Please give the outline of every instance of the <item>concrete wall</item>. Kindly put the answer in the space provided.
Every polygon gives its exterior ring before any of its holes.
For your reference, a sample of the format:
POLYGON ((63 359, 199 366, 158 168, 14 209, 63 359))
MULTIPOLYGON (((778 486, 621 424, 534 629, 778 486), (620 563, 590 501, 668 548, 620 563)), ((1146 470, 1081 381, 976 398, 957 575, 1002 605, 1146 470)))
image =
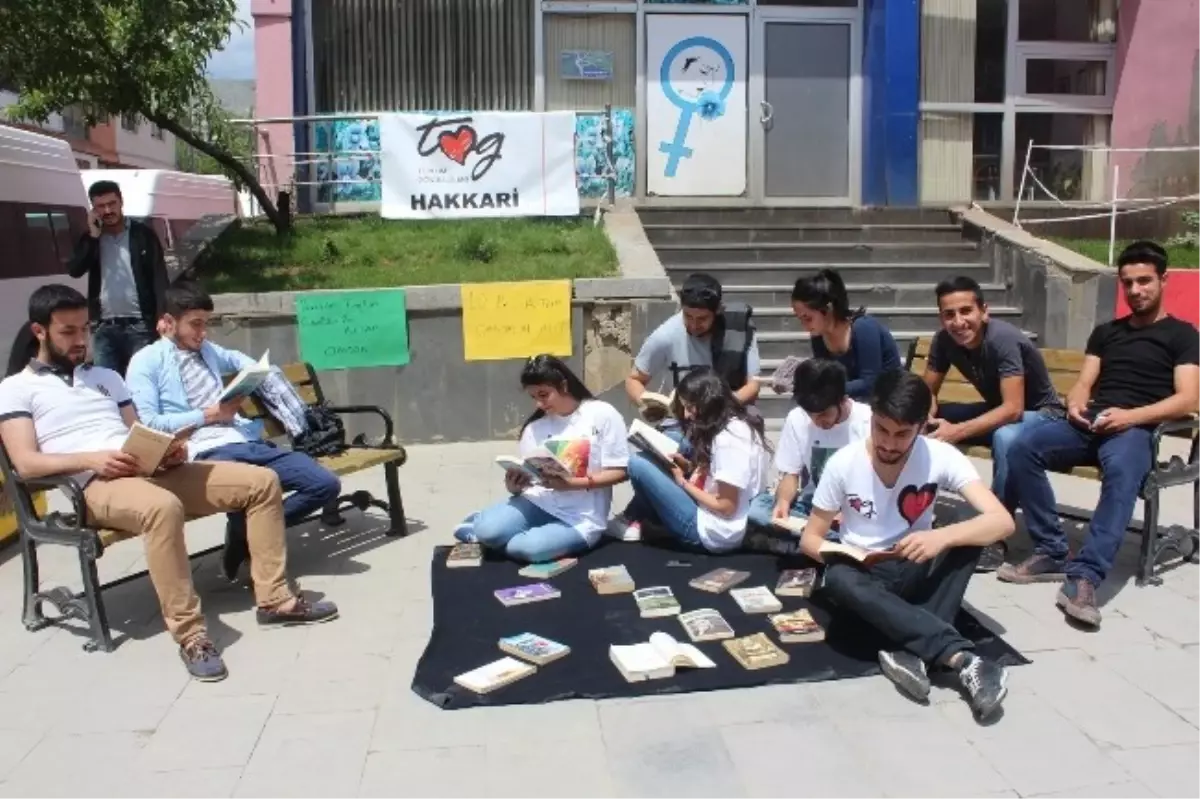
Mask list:
POLYGON ((991 260, 998 279, 1009 282, 1015 305, 1023 308, 1023 323, 1026 329, 1036 333, 1040 347, 1083 350, 1094 327, 1115 317, 1117 287, 1116 271, 1058 245, 1037 238, 1031 234, 977 208, 957 208, 954 213, 961 215, 965 234, 978 238, 991 260))
MULTIPOLYGON (((1150 147, 1200 144, 1198 133, 1198 70, 1200 66, 1200 0, 1123 0, 1120 7, 1116 71, 1117 81, 1113 114, 1112 137, 1113 147, 1150 147)), ((1120 166, 1120 193, 1126 197, 1184 196, 1197 191, 1200 166, 1195 152, 1174 153, 1113 153, 1114 162, 1120 166)))
MULTIPOLYGON (((523 360, 464 362, 459 286, 433 286, 407 288, 410 362, 407 366, 333 371, 320 374, 321 383, 331 404, 377 404, 393 415, 399 439, 406 444, 514 438, 532 406, 518 383, 523 360)), ((632 412, 623 392, 623 380, 630 370, 635 347, 677 308, 665 280, 576 280, 572 315, 573 355, 568 361, 592 391, 628 415, 632 412)), ((222 295, 215 297, 216 313, 210 335, 215 342, 256 356, 269 347, 273 363, 300 361, 292 293, 255 295, 222 295)), ((375 419, 354 417, 348 424, 348 434, 382 432, 375 419)))

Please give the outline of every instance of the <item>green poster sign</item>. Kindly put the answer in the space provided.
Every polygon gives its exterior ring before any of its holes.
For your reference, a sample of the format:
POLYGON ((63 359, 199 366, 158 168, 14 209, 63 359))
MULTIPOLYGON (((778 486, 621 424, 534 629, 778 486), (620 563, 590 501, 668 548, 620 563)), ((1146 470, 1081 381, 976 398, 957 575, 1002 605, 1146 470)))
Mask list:
POLYGON ((406 365, 410 361, 408 339, 405 289, 397 288, 363 291, 317 292, 298 296, 295 301, 301 357, 317 370, 325 370, 406 365))

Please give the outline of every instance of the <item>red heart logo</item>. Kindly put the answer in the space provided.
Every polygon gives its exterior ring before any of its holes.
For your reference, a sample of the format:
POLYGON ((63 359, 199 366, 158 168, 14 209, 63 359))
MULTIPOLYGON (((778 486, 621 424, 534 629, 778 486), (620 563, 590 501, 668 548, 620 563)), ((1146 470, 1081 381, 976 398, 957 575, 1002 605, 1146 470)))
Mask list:
POLYGON ((936 483, 927 483, 920 488, 910 485, 903 488, 898 497, 898 508, 900 513, 910 526, 916 522, 921 516, 935 501, 938 487, 936 483))
POLYGON ((440 149, 446 156, 460 165, 464 165, 467 155, 476 141, 476 134, 473 128, 463 125, 453 132, 442 132, 438 137, 438 144, 440 149))

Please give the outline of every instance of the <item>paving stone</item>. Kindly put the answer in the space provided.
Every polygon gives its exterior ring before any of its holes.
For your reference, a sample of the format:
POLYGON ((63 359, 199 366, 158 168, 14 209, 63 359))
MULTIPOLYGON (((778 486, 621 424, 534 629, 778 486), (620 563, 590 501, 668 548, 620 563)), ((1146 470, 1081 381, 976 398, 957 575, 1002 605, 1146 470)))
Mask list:
POLYGON ((831 719, 824 717, 802 717, 795 720, 733 725, 722 728, 721 735, 746 795, 754 797, 799 796, 877 796, 883 794, 885 781, 876 769, 869 767, 858 744, 844 736, 831 719))
POLYGON ((1200 680, 1196 679, 1200 671, 1200 649, 1193 647, 1175 649, 1146 645, 1128 648, 1122 652, 1105 655, 1099 660, 1104 666, 1120 675, 1132 684, 1172 709, 1192 709, 1200 707, 1200 680))
POLYGON ((618 796, 732 797, 745 795, 745 789, 734 768, 719 730, 695 731, 683 729, 672 735, 641 735, 615 740, 606 735, 605 748, 609 770, 618 796))
MULTIPOLYGON (((114 797, 144 797, 148 799, 159 799, 164 796, 177 797, 194 797, 201 799, 208 797, 231 797, 243 771, 237 767, 219 768, 156 772, 129 772, 114 782, 112 791, 106 795, 114 797)), ((263 796, 274 795, 266 791, 263 796)))
POLYGON ((487 759, 485 747, 480 746, 457 746, 459 747, 390 751, 372 751, 367 756, 358 795, 366 797, 474 797, 486 795, 488 788, 487 759))
POLYGON ((1151 797, 1156 795, 1145 786, 1135 781, 1124 781, 1122 782, 1050 793, 1042 793, 1028 795, 1035 797, 1078 797, 1082 799, 1097 799, 1108 797, 1115 799, 1129 799, 1129 797, 1151 797))
POLYGON ((235 791, 236 796, 346 796, 355 794, 360 783, 374 721, 374 711, 345 713, 321 713, 294 715, 274 715, 266 724, 235 791))
POLYGON ((493 741, 486 746, 487 795, 523 797, 606 797, 615 795, 616 790, 607 766, 602 743, 593 737, 570 737, 531 746, 519 739, 493 741))
POLYGON ((1111 757, 1138 781, 1160 796, 1169 797, 1192 797, 1200 795, 1200 772, 1197 767, 1197 745, 1195 741, 1185 745, 1140 748, 1111 753, 1111 757))
POLYGON ((0 781, 5 780, 8 776, 34 747, 41 741, 43 735, 42 731, 31 729, 24 730, 0 730, 0 781))
POLYGON ((183 698, 177 701, 150 738, 137 764, 142 769, 153 771, 168 771, 195 768, 211 768, 229 766, 244 766, 249 759, 273 705, 275 698, 260 696, 225 696, 200 699, 183 698))
POLYGON ((0 790, 6 796, 90 796, 118 794, 122 783, 127 781, 131 763, 135 763, 147 744, 147 736, 135 733, 99 733, 80 735, 49 735, 41 739, 9 773, 0 790))

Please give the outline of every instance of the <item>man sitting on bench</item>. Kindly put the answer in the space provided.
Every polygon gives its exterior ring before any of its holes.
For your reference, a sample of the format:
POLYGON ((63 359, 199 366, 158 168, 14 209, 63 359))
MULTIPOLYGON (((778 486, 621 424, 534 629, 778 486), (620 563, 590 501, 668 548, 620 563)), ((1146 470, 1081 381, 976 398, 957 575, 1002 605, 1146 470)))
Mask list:
MULTIPOLYGON (((933 429, 926 435, 956 445, 983 445, 992 448, 992 490, 1011 514, 1017 510, 1017 502, 1007 483, 1007 455, 1018 436, 1044 422, 1065 416, 1063 408, 1040 352, 1022 331, 1004 320, 990 318, 980 285, 972 278, 960 276, 940 282, 935 289, 942 328, 933 339, 923 377, 934 396, 933 429), (947 373, 954 366, 984 399, 976 403, 939 403, 937 397, 947 373)), ((1005 545, 1001 541, 984 551, 977 569, 992 572, 1004 563, 1005 545)))
POLYGON ((89 323, 87 298, 71 287, 54 284, 38 288, 29 299, 29 321, 39 343, 38 353, 25 370, 0 381, 0 436, 18 474, 25 479, 62 475, 72 478, 82 489, 89 526, 143 534, 148 572, 159 600, 168 631, 180 646, 180 656, 193 678, 212 682, 227 677, 226 667, 207 633, 193 581, 184 534, 185 518, 221 512, 245 511, 259 624, 265 627, 323 622, 337 617, 338 609, 332 602, 310 602, 292 592, 287 578, 281 486, 273 471, 237 463, 185 463, 185 448, 176 445, 152 478, 138 476, 137 461, 121 449, 137 416, 122 379, 115 371, 86 364, 89 323))
POLYGON ((1066 581, 1055 602, 1072 619, 1095 628, 1102 622, 1095 594, 1111 568, 1129 525, 1140 490, 1152 463, 1151 439, 1155 425, 1194 414, 1200 401, 1200 349, 1196 327, 1169 315, 1162 306, 1167 266, 1167 252, 1153 242, 1141 241, 1129 245, 1118 257, 1118 274, 1131 314, 1098 326, 1090 335, 1078 380, 1067 396, 1067 419, 1040 426, 1020 438, 1009 453, 1009 475, 1024 514, 1025 524, 1035 546, 1033 555, 1019 564, 1000 567, 998 578, 1011 583, 1066 581), (1102 471, 1100 493, 1082 549, 1071 558, 1046 470, 1065 470, 1082 465, 1098 465, 1102 471))
MULTIPOLYGON (((172 434, 191 425, 198 428, 187 444, 191 461, 233 461, 265 467, 275 472, 285 492, 291 492, 284 502, 284 526, 293 525, 338 498, 341 480, 306 454, 278 447, 260 439, 261 423, 249 421, 238 415, 241 399, 221 404, 222 374, 236 373, 255 361, 243 353, 220 347, 207 340, 208 323, 214 307, 211 297, 195 284, 177 283, 166 290, 163 338, 136 353, 128 368, 126 380, 140 420, 150 427, 172 434)), ((226 578, 235 581, 240 567, 248 555, 245 515, 236 513, 229 516, 222 566, 226 578)))
POLYGON ((861 618, 893 643, 897 651, 881 651, 879 657, 884 673, 913 698, 924 702, 930 689, 927 665, 955 670, 967 693, 974 714, 982 720, 994 713, 1006 694, 1007 670, 970 652, 973 645, 952 626, 982 548, 1013 533, 1013 518, 981 480, 968 459, 953 446, 920 435, 933 401, 928 386, 915 374, 894 369, 878 376, 873 390, 870 440, 850 444, 828 459, 812 501, 812 513, 801 537, 802 553, 826 564, 821 592, 835 602, 838 609, 861 618), (940 489, 958 492, 978 513, 973 518, 931 530, 936 499, 940 489), (841 543, 876 554, 878 560, 862 562, 848 555, 821 551, 834 516, 841 514, 841 543))

